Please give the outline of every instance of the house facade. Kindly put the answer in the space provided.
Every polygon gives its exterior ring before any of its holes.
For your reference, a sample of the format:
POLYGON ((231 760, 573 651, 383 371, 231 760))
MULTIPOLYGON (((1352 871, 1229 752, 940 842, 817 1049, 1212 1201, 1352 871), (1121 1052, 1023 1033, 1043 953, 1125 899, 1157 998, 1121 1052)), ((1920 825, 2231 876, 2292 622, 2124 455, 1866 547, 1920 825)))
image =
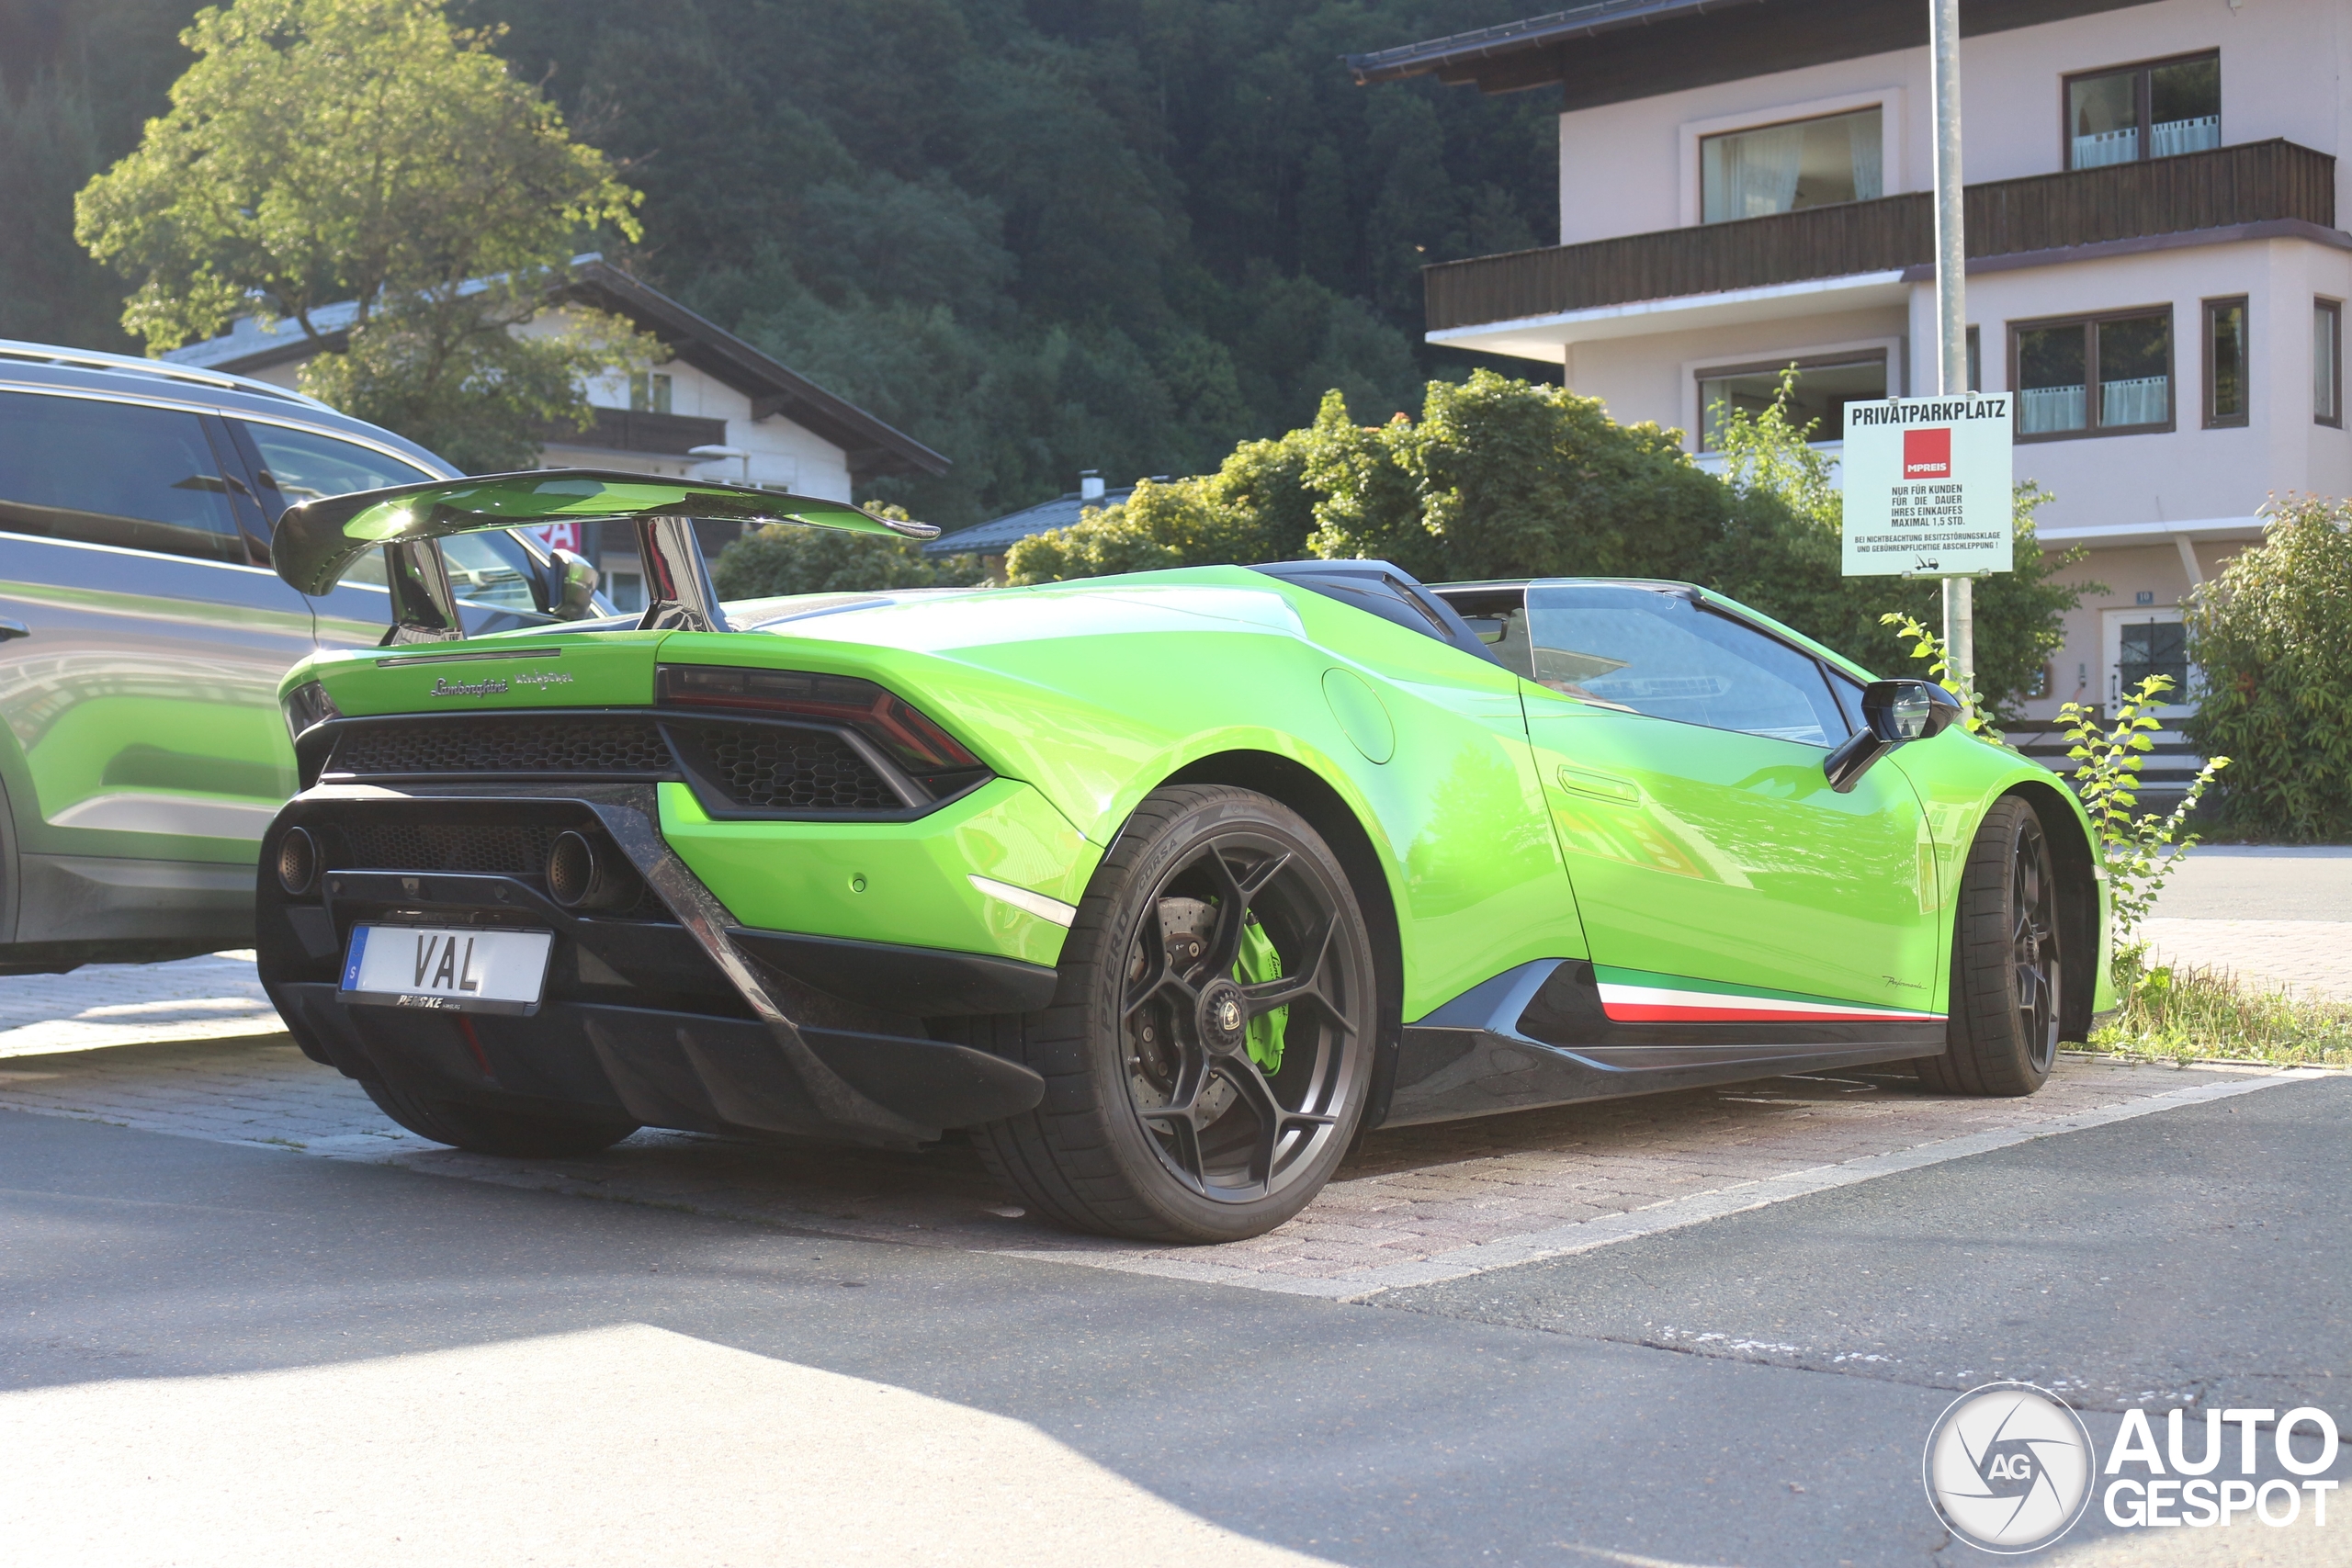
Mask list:
MULTIPOLYGON (((2016 394, 2016 474, 2052 493, 2037 518, 2045 548, 2088 550, 2064 575, 2105 587, 2086 596, 2026 713, 2047 721, 2066 699, 2106 705, 2151 671, 2187 676, 2178 626, 2181 596, 2261 533, 2256 513, 2274 494, 2352 494, 2352 436, 2344 424, 2342 315, 2352 290, 2352 237, 2337 227, 2347 178, 2338 162, 2352 124, 2352 6, 2326 0, 1961 0, 1961 62, 1972 383, 2016 394)), ((1560 245, 1435 265, 1426 272, 1429 341, 1543 362, 1623 420, 1679 428, 1703 464, 1714 410, 1766 403, 1783 367, 1798 366, 1800 415, 1818 418, 1833 456, 1846 401, 1937 390, 1932 135, 1926 0, 1605 0, 1550 17, 1350 60, 1364 84, 1424 73, 1487 91, 1559 94, 1560 245)), ((2171 771, 2190 764, 2173 737, 2171 771)))
MULTIPOLYGON (((950 461, 599 257, 576 257, 548 310, 516 330, 527 333, 560 331, 567 310, 584 307, 622 316, 663 343, 673 357, 639 372, 595 378, 584 388, 594 422, 584 431, 552 431, 539 457, 543 467, 596 468, 749 484, 828 500, 853 501, 877 476, 898 473, 943 473, 950 461)), ((322 335, 310 338, 294 323, 240 319, 225 335, 166 353, 165 359, 294 387, 303 360, 338 344, 354 311, 347 304, 312 313, 322 335)), ((578 550, 596 562, 608 594, 623 610, 642 607, 643 576, 633 533, 622 526, 595 531, 563 524, 550 542, 578 550)), ((711 554, 741 530, 738 525, 697 524, 711 554)))

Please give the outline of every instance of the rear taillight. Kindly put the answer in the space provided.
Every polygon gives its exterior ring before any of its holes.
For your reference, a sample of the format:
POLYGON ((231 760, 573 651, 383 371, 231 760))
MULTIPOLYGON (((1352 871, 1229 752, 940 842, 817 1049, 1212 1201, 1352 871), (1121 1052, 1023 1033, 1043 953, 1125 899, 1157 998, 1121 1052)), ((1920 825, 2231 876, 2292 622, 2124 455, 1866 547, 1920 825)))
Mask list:
POLYGON ((299 741, 302 735, 318 725, 343 716, 320 682, 311 681, 298 685, 285 694, 281 701, 281 708, 290 738, 299 741))
POLYGON ((663 706, 716 709, 777 717, 797 717, 851 729, 879 749, 911 777, 927 782, 982 769, 985 764, 931 719, 880 685, 859 678, 797 671, 710 666, 664 665, 659 671, 660 701, 663 706))

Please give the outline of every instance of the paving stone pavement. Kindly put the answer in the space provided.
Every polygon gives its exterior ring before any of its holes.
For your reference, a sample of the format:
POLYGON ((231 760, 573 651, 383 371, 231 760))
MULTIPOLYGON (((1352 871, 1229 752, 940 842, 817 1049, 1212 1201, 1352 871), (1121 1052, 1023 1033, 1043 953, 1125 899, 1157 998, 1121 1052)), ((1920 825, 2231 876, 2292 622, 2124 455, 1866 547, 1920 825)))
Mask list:
POLYGON ((63 975, 0 976, 0 1058, 169 1040, 216 1039, 278 1033, 284 1029, 255 975, 253 953, 232 951, 160 964, 89 964, 63 975))
POLYGON ((2157 959, 2176 965, 2224 971, 2256 987, 2283 989, 2298 996, 2352 1002, 2352 921, 2295 920, 2255 919, 2174 919, 2158 917, 2143 921, 2142 930, 2157 959))
POLYGON ((403 1167, 420 1173, 655 1205, 874 1240, 1056 1257, 1139 1271, 1318 1294, 1342 1294, 1348 1279, 1451 1252, 1857 1160, 1996 1131, 2057 1127, 2072 1116, 2259 1073, 2201 1071, 2067 1057, 2042 1092, 2028 1100, 1965 1100, 1926 1095, 1908 1075, 1876 1071, 1805 1076, 1374 1134, 1300 1218, 1260 1239, 1215 1247, 1157 1248, 1069 1235, 1030 1218, 961 1142, 917 1155, 764 1145, 685 1134, 644 1131, 599 1156, 555 1161, 503 1160, 441 1148, 395 1129, 349 1080, 311 1063, 284 1039, 134 1045, 0 1062, 0 1109, 92 1119, 148 1130, 403 1167))

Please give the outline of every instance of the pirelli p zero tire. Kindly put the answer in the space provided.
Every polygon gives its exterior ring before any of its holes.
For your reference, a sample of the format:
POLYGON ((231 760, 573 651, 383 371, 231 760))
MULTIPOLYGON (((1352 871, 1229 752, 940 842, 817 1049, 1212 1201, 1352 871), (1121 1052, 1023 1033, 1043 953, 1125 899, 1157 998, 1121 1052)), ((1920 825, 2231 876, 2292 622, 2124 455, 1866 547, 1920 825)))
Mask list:
POLYGON ((2052 852, 2039 818, 2028 801, 2009 795, 1988 810, 1962 868, 1955 925, 1946 1055, 1917 1061, 1917 1075, 1928 1089, 1938 1092, 1986 1096, 2023 1096, 2039 1090, 2054 1065, 2062 1013, 2063 970, 2056 876, 2052 852))
POLYGON ((1055 1001, 1041 1012, 964 1021, 968 1042, 1023 1062, 1046 1077, 1047 1093, 1036 1110, 975 1129, 975 1142, 992 1170, 1044 1217, 1070 1228, 1160 1243, 1213 1243, 1257 1236, 1294 1216, 1327 1181, 1357 1132, 1371 1083, 1376 990, 1371 938, 1344 870, 1305 819, 1270 797, 1226 785, 1172 785, 1152 793, 1139 806, 1093 877, 1068 936, 1055 1001))
POLYGON ((637 1123, 621 1121, 587 1121, 501 1111, 422 1097, 380 1081, 362 1080, 361 1086, 374 1103, 397 1123, 421 1137, 476 1153, 510 1157, 547 1158, 584 1156, 601 1151, 638 1131, 637 1123))

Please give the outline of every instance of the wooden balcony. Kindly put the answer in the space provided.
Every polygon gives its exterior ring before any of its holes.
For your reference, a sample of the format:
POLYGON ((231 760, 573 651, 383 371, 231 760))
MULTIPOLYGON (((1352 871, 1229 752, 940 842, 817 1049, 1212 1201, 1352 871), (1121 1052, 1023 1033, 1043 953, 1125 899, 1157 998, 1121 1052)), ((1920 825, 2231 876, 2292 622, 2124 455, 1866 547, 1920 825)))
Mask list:
MULTIPOLYGON (((1427 325, 1435 332, 1643 300, 1677 298, 1928 265, 1934 258, 1932 195, 1923 192, 1776 215, 1433 265, 1424 269, 1427 325)), ((2336 225, 2335 158, 2282 139, 2162 159, 1966 186, 1966 239, 1971 258, 2018 254, 2285 220, 2333 230, 2336 225)))
POLYGON ((727 426, 725 420, 651 412, 619 410, 598 406, 593 409, 594 422, 585 431, 550 425, 542 428, 541 437, 549 444, 573 447, 674 457, 686 457, 695 446, 726 445, 727 426))

